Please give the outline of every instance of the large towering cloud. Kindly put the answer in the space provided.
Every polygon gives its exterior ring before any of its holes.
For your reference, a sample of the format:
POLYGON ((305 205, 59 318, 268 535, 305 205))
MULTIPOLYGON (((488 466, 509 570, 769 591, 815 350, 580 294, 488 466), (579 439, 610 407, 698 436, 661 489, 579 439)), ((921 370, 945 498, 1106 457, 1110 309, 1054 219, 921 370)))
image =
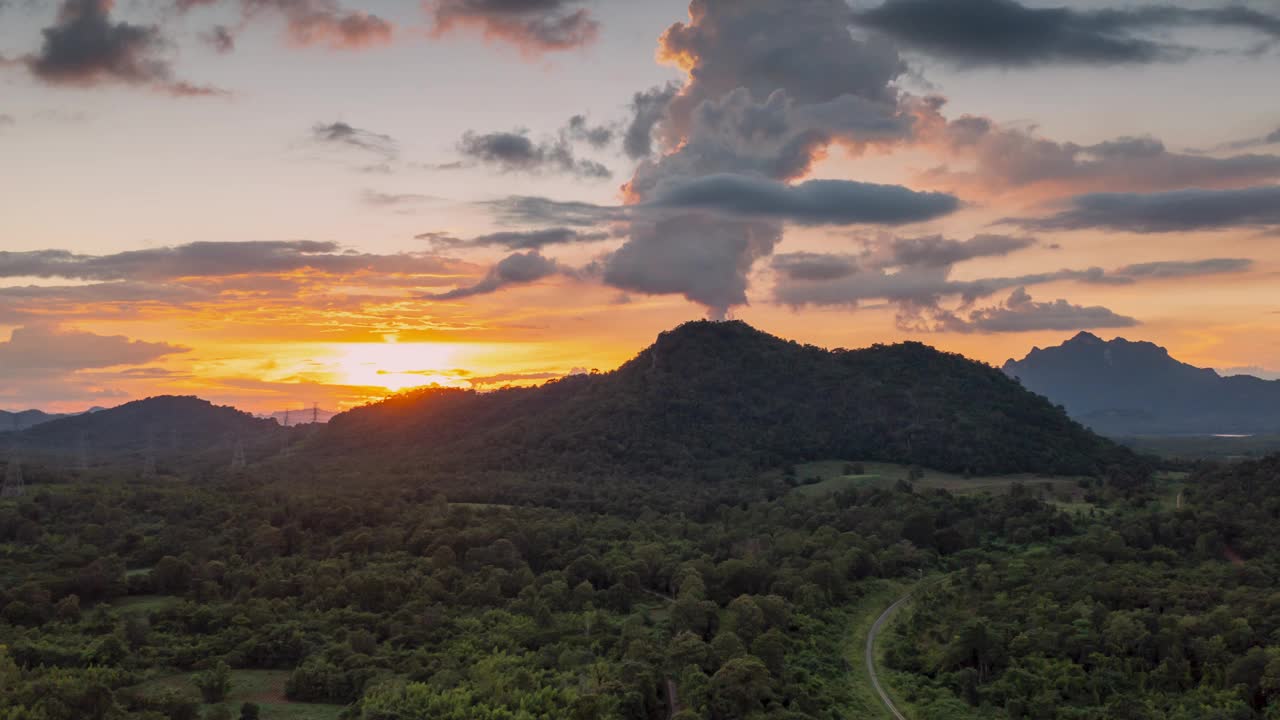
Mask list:
POLYGON ((1169 4, 1137 5, 1099 9, 1076 9, 1069 7, 1030 7, 1013 0, 887 0, 880 6, 854 13, 859 25, 882 33, 915 50, 966 66, 983 65, 1015 67, 1056 63, 1096 64, 1101 65, 1182 61, 1204 50, 1175 43, 1152 33, 1180 27, 1220 28, 1249 31, 1274 40, 1280 38, 1280 16, 1236 4, 1214 8, 1186 8, 1169 4))
POLYGON ((579 48, 594 42, 599 32, 599 25, 583 0, 424 0, 424 5, 434 20, 436 34, 444 34, 463 29, 476 29, 487 39, 510 43, 528 55, 579 48))
POLYGON ((55 23, 43 30, 43 43, 38 53, 27 57, 24 62, 34 77, 53 85, 88 86, 109 83, 143 86, 180 96, 209 95, 219 91, 174 80, 171 65, 162 54, 167 43, 157 26, 117 22, 112 19, 113 0, 63 0, 55 23))

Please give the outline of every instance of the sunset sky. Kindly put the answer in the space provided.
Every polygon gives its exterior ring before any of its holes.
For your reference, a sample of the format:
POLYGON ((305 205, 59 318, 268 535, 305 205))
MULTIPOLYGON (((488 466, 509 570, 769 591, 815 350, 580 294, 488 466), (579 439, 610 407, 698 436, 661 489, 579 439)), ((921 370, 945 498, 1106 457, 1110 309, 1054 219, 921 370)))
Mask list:
POLYGON ((913 339, 995 364, 1083 331, 1157 342, 1188 363, 1276 376, 1280 362, 1280 12, 1273 1, 775 0, 0 0, 0 408, 72 411, 159 394, 190 394, 260 412, 306 407, 346 408, 406 387, 434 383, 487 388, 618 366, 662 331, 689 319, 734 317, 796 341, 843 348, 913 339))

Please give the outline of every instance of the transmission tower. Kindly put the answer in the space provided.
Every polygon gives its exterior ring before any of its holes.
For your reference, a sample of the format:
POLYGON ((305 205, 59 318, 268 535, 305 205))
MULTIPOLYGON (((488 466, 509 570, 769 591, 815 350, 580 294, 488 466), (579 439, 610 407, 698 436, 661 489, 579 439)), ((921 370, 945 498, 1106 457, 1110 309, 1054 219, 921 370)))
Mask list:
POLYGON ((243 471, 247 466, 243 440, 237 437, 233 452, 231 464, 231 471, 236 472, 243 471))
POLYGON ((318 424, 318 403, 313 403, 312 416, 312 425, 318 424))

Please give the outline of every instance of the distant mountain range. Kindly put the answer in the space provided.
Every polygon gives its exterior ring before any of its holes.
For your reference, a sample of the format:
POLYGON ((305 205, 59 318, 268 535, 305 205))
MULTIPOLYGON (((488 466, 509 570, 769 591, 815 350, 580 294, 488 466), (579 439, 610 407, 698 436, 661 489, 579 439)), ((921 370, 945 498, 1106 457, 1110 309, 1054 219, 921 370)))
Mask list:
POLYGON ((487 393, 447 388, 422 389, 338 415, 316 435, 316 452, 460 472, 481 470, 590 475, 601 473, 690 478, 724 476, 749 477, 754 469, 813 459, 838 458, 910 463, 954 472, 1094 474, 1134 459, 1129 452, 1089 431, 994 368, 917 343, 831 351, 779 339, 739 322, 692 322, 660 335, 654 344, 613 372, 571 376, 533 388, 510 388, 487 393))
MULTIPOLYGON (((34 409, 14 412, 0 410, 0 433, 24 430, 50 421, 83 413, 62 414, 48 413, 34 409)), ((94 407, 83 412, 88 413, 98 412, 104 408, 94 407)))
POLYGON ((1022 360, 1010 360, 1002 367, 1007 374, 1019 380, 1026 388, 1064 407, 1072 417, 1100 433, 1113 436, 1194 434, 1255 434, 1280 432, 1280 382, 1243 375, 1223 376, 1211 369, 1198 368, 1172 358, 1166 349, 1148 342, 1135 342, 1120 338, 1107 341, 1084 331, 1059 346, 1045 349, 1035 348, 1022 360))

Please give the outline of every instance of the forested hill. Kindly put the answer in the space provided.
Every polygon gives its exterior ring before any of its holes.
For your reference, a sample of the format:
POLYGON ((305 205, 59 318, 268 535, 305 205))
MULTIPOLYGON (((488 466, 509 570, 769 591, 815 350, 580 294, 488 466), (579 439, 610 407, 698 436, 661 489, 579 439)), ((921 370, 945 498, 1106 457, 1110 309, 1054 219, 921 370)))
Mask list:
POLYGON ((319 435, 318 449, 340 454, 369 449, 409 452, 438 467, 580 471, 614 470, 657 475, 694 469, 716 476, 806 459, 853 458, 917 464, 949 471, 984 473, 1023 472, 1098 474, 1135 463, 1134 455, 1085 429, 1045 400, 1029 392, 995 368, 916 343, 830 351, 778 339, 740 322, 692 322, 660 335, 656 342, 614 372, 565 378, 539 387, 482 393, 453 389, 423 389, 339 415, 319 435))
POLYGON ((1089 333, 1081 333, 1058 347, 1035 349, 1020 361, 1010 360, 1003 366, 1006 373, 1019 379, 1029 389, 1063 405, 1074 418, 1097 431, 1111 435, 1261 433, 1280 433, 1280 381, 1269 381, 1249 376, 1224 377, 1210 369, 1198 368, 1172 358, 1165 348, 1146 342, 1132 342, 1119 337, 1107 342, 1089 333))
POLYGON ((16 412, 11 412, 0 410, 0 433, 24 430, 33 426, 48 422, 64 416, 46 413, 39 410, 32 409, 16 412))
POLYGON ((217 450, 229 462, 233 445, 240 440, 251 449, 268 445, 278 427, 274 420, 255 418, 232 407, 215 405, 199 398, 183 396, 159 396, 128 403, 117 407, 87 414, 65 417, 32 427, 17 435, 17 441, 26 452, 74 457, 84 452, 92 462, 145 452, 149 447, 162 463, 169 456, 190 458, 194 454, 217 450))

